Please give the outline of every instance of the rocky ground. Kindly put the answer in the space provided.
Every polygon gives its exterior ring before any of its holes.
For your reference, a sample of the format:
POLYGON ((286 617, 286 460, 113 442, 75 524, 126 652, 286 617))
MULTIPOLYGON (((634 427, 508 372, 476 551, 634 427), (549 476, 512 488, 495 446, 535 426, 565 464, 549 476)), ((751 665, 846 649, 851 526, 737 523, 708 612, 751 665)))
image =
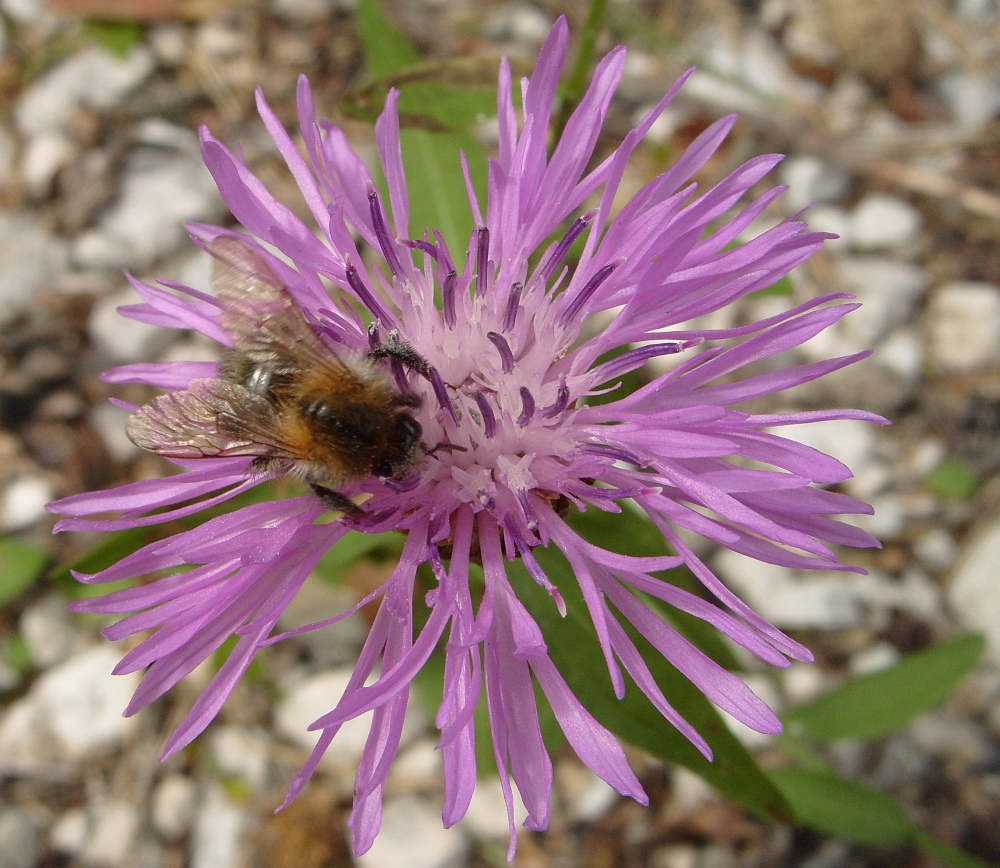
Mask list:
MULTIPOLYGON (((635 186, 715 117, 737 110, 742 118, 706 182, 759 152, 781 151, 786 214, 812 203, 810 223, 840 236, 796 275, 797 295, 838 287, 859 295, 863 310, 805 348, 816 359, 873 346, 872 360, 790 397, 800 406, 860 406, 892 417, 889 430, 846 422, 825 426, 812 442, 855 468, 849 491, 877 506, 868 528, 885 542, 882 551, 860 555, 869 577, 795 576, 720 553, 714 566, 757 610, 813 647, 819 662, 753 684, 777 708, 817 695, 852 673, 878 670, 904 654, 970 629, 988 634, 988 656, 946 704, 895 736, 866 744, 838 744, 828 757, 841 771, 891 794, 933 833, 993 864, 1000 863, 1000 498, 1000 10, 994 0, 766 0, 762 2, 621 0, 611 4, 602 48, 624 41, 632 50, 607 133, 614 142, 692 61, 700 67, 667 117, 652 130, 627 180, 635 186)), ((296 75, 309 73, 328 117, 338 96, 364 73, 349 0, 141 0, 0 0, 0 529, 21 559, 65 563, 97 540, 49 536, 48 499, 162 471, 123 437, 123 412, 105 401, 111 395, 141 402, 146 396, 98 380, 100 370, 123 362, 204 355, 200 344, 117 316, 115 307, 133 300, 121 269, 206 286, 208 263, 184 239, 182 220, 224 221, 224 210, 198 155, 196 128, 205 123, 280 190, 289 184, 251 106, 257 83, 284 119, 291 120, 296 75), (96 26, 83 20, 109 10, 131 23, 96 26)), ((274 649, 195 746, 162 765, 155 761, 163 740, 199 688, 192 682, 135 719, 120 718, 135 682, 108 674, 122 652, 98 638, 96 619, 68 615, 66 585, 42 579, 2 596, 0 674, 0 866, 351 866, 344 826, 363 730, 341 733, 322 774, 287 812, 271 816, 306 749, 305 727, 339 695, 364 631, 360 619, 319 643, 308 636, 274 649)), ((522 835, 516 865, 699 868, 738 866, 920 866, 933 864, 916 850, 861 848, 794 829, 763 824, 718 798, 694 777, 634 755, 653 807, 625 803, 566 756, 558 758, 555 813, 548 833, 522 835)), ((485 782, 460 828, 441 831, 439 778, 429 713, 416 714, 388 787, 385 831, 360 866, 442 867, 502 865, 506 831, 498 785, 485 782)), ((430 59, 503 52, 530 60, 556 14, 566 12, 579 33, 578 4, 404 0, 392 4, 394 19, 430 59)), ((343 608, 347 591, 316 582, 285 618, 289 625, 343 608)), ((728 316, 760 315, 773 298, 728 316)), ((362 143, 368 127, 350 124, 362 143)))

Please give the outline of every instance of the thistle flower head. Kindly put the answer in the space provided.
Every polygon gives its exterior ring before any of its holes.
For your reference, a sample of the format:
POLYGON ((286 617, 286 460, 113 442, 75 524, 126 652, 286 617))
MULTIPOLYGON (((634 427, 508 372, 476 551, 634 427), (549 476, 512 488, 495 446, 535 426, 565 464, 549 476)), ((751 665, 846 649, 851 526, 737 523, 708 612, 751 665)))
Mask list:
MULTIPOLYGON (((526 827, 543 830, 548 822, 552 767, 541 738, 533 684, 539 685, 579 758, 621 793, 646 801, 616 739, 579 703, 549 656, 542 631, 507 577, 508 564, 518 559, 559 608, 563 601, 534 550, 555 546, 570 564, 597 634, 616 693, 623 696, 626 672, 669 721, 709 757, 709 746, 662 694, 625 627, 630 624, 714 703, 762 733, 781 729, 776 717, 743 683, 696 648, 636 595, 640 591, 710 623, 738 644, 775 666, 811 655, 731 594, 688 545, 689 532, 757 559, 797 568, 844 569, 830 545, 875 545, 869 536, 828 516, 871 511, 867 505, 820 487, 851 475, 839 461, 777 434, 786 424, 871 416, 851 411, 759 415, 738 407, 821 376, 861 356, 734 376, 748 365, 796 348, 853 308, 828 294, 751 325, 710 331, 686 324, 772 284, 818 249, 825 238, 790 218, 737 247, 732 246, 781 191, 773 190, 734 208, 781 158, 771 154, 753 159, 705 192, 690 180, 715 152, 734 122, 726 117, 707 128, 668 170, 645 185, 616 213, 615 202, 628 158, 682 84, 680 80, 607 157, 594 165, 595 145, 624 64, 623 48, 608 53, 550 153, 546 140, 568 39, 563 19, 552 29, 515 109, 509 65, 499 68, 499 155, 490 162, 487 199, 480 204, 466 178, 476 228, 466 250, 450 250, 439 232, 411 225, 395 93, 390 93, 375 131, 387 199, 341 130, 318 120, 307 81, 297 91, 302 151, 258 93, 258 108, 316 223, 309 225, 276 200, 237 154, 203 131, 202 152, 227 205, 248 234, 239 242, 294 305, 331 357, 367 361, 390 376, 422 433, 422 458, 412 473, 345 475, 337 493, 361 505, 337 521, 318 522, 329 506, 312 494, 245 506, 144 548, 81 582, 102 583, 162 570, 165 578, 79 603, 78 610, 127 615, 104 632, 112 639, 152 631, 123 658, 117 672, 148 669, 127 714, 159 697, 233 635, 236 647, 166 745, 166 755, 181 749, 207 726, 258 649, 272 641, 279 616, 324 553, 349 532, 404 531, 400 562, 375 596, 382 599, 349 687, 335 707, 312 724, 320 739, 288 796, 300 791, 342 723, 373 710, 371 733, 359 767, 351 825, 356 853, 368 850, 380 826, 382 789, 400 737, 412 679, 444 639, 444 699, 436 714, 444 772, 444 823, 463 817, 475 786, 473 709, 485 701, 514 843, 513 780, 527 809, 526 827), (675 554, 638 558, 605 550, 576 533, 567 518, 588 509, 618 514, 627 504, 647 515, 675 554), (676 363, 630 394, 615 394, 623 376, 664 355, 676 363), (654 575, 684 563, 708 592, 695 597, 654 575), (437 587, 418 598, 415 571, 427 563, 437 587), (368 267, 362 244, 381 257, 368 267)), ((297 467, 260 463, 261 451, 248 447, 173 459, 182 473, 58 501, 59 530, 117 530, 193 515, 257 485, 268 473, 297 467)), ((230 348, 242 340, 223 301, 172 283, 156 286, 132 280, 143 301, 122 313, 164 327, 196 330, 230 348)), ((162 400, 180 408, 221 388, 255 390, 214 363, 125 365, 108 373, 110 382, 141 382, 172 391, 162 400)), ((199 224, 190 231, 209 250, 234 232, 199 224)), ((233 437, 218 417, 205 418, 209 439, 233 437)))

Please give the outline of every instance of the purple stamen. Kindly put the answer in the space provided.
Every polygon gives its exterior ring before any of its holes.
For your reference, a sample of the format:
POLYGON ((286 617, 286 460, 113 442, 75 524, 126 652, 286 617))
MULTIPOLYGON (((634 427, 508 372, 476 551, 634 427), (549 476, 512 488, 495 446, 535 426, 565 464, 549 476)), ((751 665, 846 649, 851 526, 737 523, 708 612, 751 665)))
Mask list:
POLYGON ((646 467, 650 466, 648 461, 622 447, 608 444, 594 443, 583 444, 582 450, 590 454, 610 458, 616 461, 621 461, 632 464, 638 467, 646 467))
POLYGON ((476 296, 481 297, 486 292, 486 282, 488 274, 489 230, 485 227, 480 227, 477 231, 477 264, 476 287, 476 296))
POLYGON ((497 428, 495 415, 488 399, 482 392, 477 391, 474 396, 482 416, 484 430, 487 438, 491 439, 495 436, 497 428))
POLYGON ((531 393, 527 388, 522 386, 520 389, 520 394, 522 401, 523 408, 517 420, 519 426, 523 427, 528 424, 533 417, 535 410, 535 402, 531 393))
POLYGON ((690 341, 674 341, 651 344, 628 351, 595 368, 595 382, 601 383, 639 367, 649 359, 664 355, 681 353, 681 351, 697 344, 697 340, 690 341))
POLYGON ((368 288, 364 283, 356 267, 348 264, 346 271, 347 282, 359 299, 378 320, 389 322, 394 320, 379 300, 368 288))
POLYGON ((520 301, 523 290, 523 283, 515 283, 512 287, 509 295, 503 322, 503 329, 508 332, 513 329, 520 306, 520 301))
POLYGON ((455 327, 457 320, 455 302, 455 291, 457 280, 457 275, 455 270, 451 270, 446 277, 442 287, 442 294, 444 318, 446 326, 450 328, 455 327))
POLYGON ((439 262, 439 251, 437 246, 425 240, 415 240, 403 239, 400 243, 407 248, 420 250, 430 256, 435 262, 439 262))
POLYGON ((514 368, 514 357, 509 345, 503 336, 496 332, 488 332, 487 337, 490 341, 497 349, 500 355, 503 373, 508 374, 512 372, 514 368))
POLYGON ((435 367, 431 367, 427 376, 432 386, 436 398, 439 404, 449 415, 453 424, 458 425, 458 417, 447 391, 447 388, 442 377, 435 367))
POLYGON ((544 283, 548 281, 575 241, 597 214, 596 208, 576 220, 563 238, 539 268, 538 273, 544 283))
POLYGON ((559 318, 559 323, 564 326, 573 320, 596 291, 625 260, 621 259, 602 267, 588 282, 583 289, 576 294, 559 318))
POLYGON ((395 244, 389 233, 386 219, 380 203, 377 191, 371 186, 368 191, 368 196, 370 207, 370 214, 377 239, 384 258, 394 276, 399 276, 402 271, 402 266, 395 248, 395 244))
POLYGON ((546 419, 551 418, 564 412, 569 403, 570 391, 563 380, 558 387, 556 399, 550 406, 541 411, 541 415, 546 419))

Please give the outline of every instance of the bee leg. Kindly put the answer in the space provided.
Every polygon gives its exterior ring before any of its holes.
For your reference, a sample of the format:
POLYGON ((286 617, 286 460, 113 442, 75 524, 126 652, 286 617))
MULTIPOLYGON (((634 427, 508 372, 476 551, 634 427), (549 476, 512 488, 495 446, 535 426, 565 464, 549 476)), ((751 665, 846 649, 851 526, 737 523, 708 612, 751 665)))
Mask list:
MULTIPOLYGON (((386 343, 380 343, 374 344, 368 354, 368 358, 376 361, 387 357, 396 360, 405 367, 429 379, 434 368, 415 351, 412 346, 399 338, 397 333, 393 331, 388 333, 386 343)), ((376 325, 369 332, 371 341, 377 341, 376 325)))
POLYGON ((342 494, 330 488, 314 483, 310 483, 310 487, 315 496, 328 508, 344 512, 353 519, 358 519, 364 516, 364 512, 359 506, 342 494))

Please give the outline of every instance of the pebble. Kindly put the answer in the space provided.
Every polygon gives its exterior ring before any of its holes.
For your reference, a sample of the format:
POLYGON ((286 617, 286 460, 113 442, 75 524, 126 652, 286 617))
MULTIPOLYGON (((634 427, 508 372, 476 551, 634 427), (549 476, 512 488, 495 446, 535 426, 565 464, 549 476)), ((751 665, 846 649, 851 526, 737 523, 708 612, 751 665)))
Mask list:
POLYGON ((992 283, 960 281, 941 286, 931 296, 925 315, 928 360, 940 370, 969 372, 997 364, 1000 354, 1000 288, 992 283))
POLYGON ((66 269, 67 255, 65 244, 52 236, 35 217, 23 212, 0 210, 0 322, 27 303, 34 293, 47 282, 54 282, 60 273, 66 269))
MULTIPOLYGON (((778 167, 778 178, 790 189, 784 194, 783 203, 792 211, 797 211, 814 204, 827 204, 839 200, 848 190, 850 179, 848 175, 820 158, 810 154, 801 154, 787 157, 778 167)), ((814 228, 815 211, 808 215, 810 225, 814 228)))
POLYGON ((50 846, 57 852, 71 856, 76 856, 81 852, 86 844, 90 822, 85 809, 78 807, 66 810, 56 821, 50 830, 49 837, 50 846))
POLYGON ((954 569, 947 590, 947 599, 955 616, 965 628, 983 632, 987 640, 987 655, 996 663, 1000 663, 1000 595, 997 591, 996 565, 1000 562, 1000 516, 994 516, 974 534, 971 540, 964 548, 954 569))
MULTIPOLYGON (((499 778, 493 776, 477 780, 476 787, 467 811, 459 824, 475 838, 506 840, 509 834, 509 829, 503 792, 499 778)), ((513 803, 515 824, 521 823, 526 816, 526 809, 515 786, 513 792, 513 803)))
POLYGON ((50 129, 41 132, 34 136, 26 143, 21 162, 21 177, 28 195, 35 199, 43 199, 50 191, 54 180, 58 172, 72 163, 77 153, 73 144, 67 135, 59 129, 50 129))
POLYGON ((770 430, 773 434, 818 450, 840 461, 849 467, 856 476, 863 475, 875 458, 876 436, 876 426, 860 420, 834 420, 819 424, 807 423, 782 426, 770 430))
POLYGON ((952 533, 945 528, 939 526, 921 534, 913 541, 913 550, 917 558, 924 567, 934 573, 941 573, 952 566, 959 550, 958 545, 952 533))
POLYGON ((838 237, 826 239, 823 249, 829 253, 842 253, 848 248, 849 242, 847 236, 849 232, 850 216, 847 211, 834 205, 820 205, 810 209, 804 217, 811 231, 826 232, 838 237))
MULTIPOLYGON (((283 737, 306 750, 311 750, 319 736, 318 732, 306 730, 312 722, 333 709, 345 690, 352 671, 351 667, 342 667, 306 678, 291 688, 279 701, 275 710, 274 721, 276 731, 283 737)), ((355 768, 367 739, 372 715, 368 713, 345 723, 337 734, 324 756, 324 763, 331 766, 355 768)))
MULTIPOLYGON (((0 191, 10 189, 20 182, 17 170, 16 156, 19 149, 18 143, 8 124, 0 121, 0 191)), ((0 23, 0 58, 2 55, 2 23, 0 23)))
POLYGON ((107 403, 94 406, 88 415, 89 422, 97 432, 112 458, 119 462, 126 463, 140 454, 142 450, 131 441, 126 434, 125 423, 131 414, 128 410, 113 404, 107 403))
POLYGON ((135 720, 121 716, 139 680, 139 675, 115 676, 110 673, 121 657, 121 649, 111 644, 102 644, 79 653, 45 673, 35 681, 27 695, 10 704, 0 718, 0 771, 17 774, 41 773, 64 764, 90 761, 120 746, 135 726, 135 720))
MULTIPOLYGON (((733 735, 748 749, 752 751, 762 750, 772 743, 775 735, 758 732, 722 709, 717 709, 720 715, 733 735)), ((773 710, 777 712, 781 710, 782 697, 777 685, 769 675, 749 673, 744 673, 740 676, 749 688, 773 710)))
POLYGON ((0 864, 5 868, 34 868, 41 853, 41 835, 34 820, 27 812, 18 808, 9 808, 0 811, 0 864))
POLYGON ((101 868, 130 868, 134 864, 131 859, 140 829, 139 805, 130 802, 118 801, 109 801, 98 808, 88 840, 81 855, 81 862, 86 865, 101 866, 101 868))
POLYGON ((405 866, 409 868, 452 868, 463 863, 469 844, 459 828, 443 829, 439 810, 434 809, 423 800, 408 796, 385 801, 382 828, 371 849, 354 860, 360 868, 385 868, 389 866, 405 866))
POLYGON ((879 193, 870 193, 865 196, 852 211, 848 235, 851 245, 857 250, 870 251, 901 247, 914 241, 920 233, 922 226, 922 216, 916 208, 900 198, 879 193))
POLYGON ((552 25, 552 19, 538 6, 531 4, 518 4, 513 6, 507 5, 498 8, 488 18, 483 27, 484 33, 491 39, 497 41, 511 41, 519 44, 540 45, 546 37, 552 25))
POLYGON ((151 799, 151 822, 156 832, 167 841, 178 841, 190 830, 194 818, 197 805, 197 786, 191 778, 179 773, 172 773, 158 782, 153 791, 151 799))
POLYGON ((52 594, 26 608, 19 619, 19 632, 26 645, 34 665, 40 669, 47 669, 66 658, 70 653, 74 645, 75 633, 66 606, 66 602, 60 595, 52 594))
POLYGON ((29 139, 45 131, 67 126, 77 106, 85 105, 102 112, 109 110, 141 84, 153 71, 155 64, 152 53, 144 46, 138 44, 124 59, 95 46, 86 47, 58 63, 41 75, 24 89, 14 108, 14 118, 20 132, 29 139))
POLYGON ((786 705, 793 706, 803 704, 816 698, 827 691, 830 686, 830 677, 818 666, 795 661, 786 669, 779 672, 786 705))
POLYGON ((899 661, 900 654, 897 648, 887 641, 879 641, 852 654, 848 666, 851 674, 857 676, 875 673, 887 669, 899 661))
POLYGON ((190 868, 238 868, 244 864, 241 851, 244 832, 250 824, 250 817, 247 811, 229 799, 218 785, 209 785, 201 802, 192 834, 190 868))
POLYGON ((558 762, 555 771, 555 777, 563 800, 569 815, 576 823, 591 823, 605 815, 620 798, 617 792, 589 769, 572 760, 558 762))
POLYGON ((212 756, 216 766, 222 775, 238 778, 247 784, 253 792, 260 793, 266 788, 269 777, 270 745, 264 732, 249 730, 235 726, 218 726, 212 732, 211 745, 212 756))
POLYGON ((155 357, 173 337, 170 330, 123 316, 118 311, 119 306, 139 303, 139 299, 134 290, 128 289, 98 301, 92 310, 88 322, 89 336, 96 348, 115 363, 137 362, 155 357))
POLYGON ((924 358, 923 349, 917 336, 911 329, 904 327, 895 330, 883 339, 875 349, 873 360, 901 378, 900 391, 905 394, 907 389, 915 387, 920 383, 924 358))
POLYGON ((0 501, 0 523, 5 531, 16 531, 32 526, 47 516, 46 505, 55 496, 52 487, 42 478, 30 476, 24 476, 15 479, 6 486, 0 501))
POLYGON ((968 129, 976 129, 991 121, 1000 110, 1000 79, 994 74, 986 74, 973 72, 953 71, 940 76, 935 83, 937 91, 947 105, 958 124, 968 129))
POLYGON ((714 558, 714 565, 720 575, 732 589, 760 615, 781 629, 846 629, 859 626, 864 620, 865 609, 864 600, 855 581, 838 573, 800 573, 784 568, 754 560, 724 549, 714 558))
POLYGON ((847 348, 841 344, 840 354, 851 348, 864 349, 877 345, 882 337, 899 326, 909 323, 928 284, 928 279, 924 270, 913 264, 882 256, 870 255, 845 257, 839 260, 840 275, 847 289, 856 294, 863 306, 841 321, 837 330, 828 330, 831 335, 839 335, 849 341, 847 348))
POLYGON ((18 23, 24 25, 38 24, 45 14, 45 3, 41 0, 4 0, 0 6, 5 14, 18 23))
POLYGON ((337 9, 349 10, 345 5, 345 0, 272 0, 271 6, 275 14, 284 19, 300 24, 307 24, 324 20, 333 11, 337 9))
POLYGON ((126 159, 118 198, 113 207, 104 213, 97 228, 82 233, 73 243, 73 254, 78 264, 84 268, 137 269, 147 267, 157 259, 176 249, 187 236, 182 224, 188 221, 215 221, 222 215, 221 199, 211 177, 196 152, 180 152, 140 147, 126 159), (157 208, 149 208, 149 202, 158 202, 157 208))

